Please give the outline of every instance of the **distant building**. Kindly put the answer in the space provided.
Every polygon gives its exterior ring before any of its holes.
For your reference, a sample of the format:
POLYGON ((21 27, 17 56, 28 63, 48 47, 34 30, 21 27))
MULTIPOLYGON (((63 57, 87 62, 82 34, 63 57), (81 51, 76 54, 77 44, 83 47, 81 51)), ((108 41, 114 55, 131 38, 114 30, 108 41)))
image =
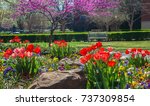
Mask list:
POLYGON ((141 15, 142 13, 141 22, 141 29, 150 29, 150 0, 143 0, 143 9, 141 15))

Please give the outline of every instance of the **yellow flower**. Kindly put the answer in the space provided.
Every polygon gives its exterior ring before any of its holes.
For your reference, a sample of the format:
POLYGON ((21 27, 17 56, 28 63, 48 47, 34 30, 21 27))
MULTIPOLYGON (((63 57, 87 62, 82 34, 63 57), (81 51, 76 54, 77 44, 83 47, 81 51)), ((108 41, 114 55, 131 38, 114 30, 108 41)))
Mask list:
POLYGON ((54 57, 53 62, 58 62, 60 60, 58 58, 54 57))
POLYGON ((6 69, 5 68, 4 66, 0 66, 0 72, 2 72, 6 69))
POLYGON ((145 74, 142 75, 138 78, 142 81, 147 78, 147 75, 145 74))
POLYGON ((141 75, 140 80, 143 81, 144 79, 143 75, 142 77, 141 75))
POLYGON ((51 72, 54 70, 51 68, 49 68, 48 71, 51 72))
POLYGON ((139 84, 135 81, 131 81, 133 82, 131 84, 132 88, 134 88, 139 84))
POLYGON ((3 57, 4 52, 3 54, 1 51, 0 56, 1 57, 3 57))
POLYGON ((141 74, 139 75, 143 74, 141 70, 137 72, 139 73, 137 74, 141 74))
POLYGON ((125 67, 124 66, 120 66, 119 69, 119 71, 124 71, 125 69, 125 67))
POLYGON ((122 61, 123 65, 125 62, 126 61, 122 61))
POLYGON ((133 65, 130 65, 130 67, 133 67, 133 65))

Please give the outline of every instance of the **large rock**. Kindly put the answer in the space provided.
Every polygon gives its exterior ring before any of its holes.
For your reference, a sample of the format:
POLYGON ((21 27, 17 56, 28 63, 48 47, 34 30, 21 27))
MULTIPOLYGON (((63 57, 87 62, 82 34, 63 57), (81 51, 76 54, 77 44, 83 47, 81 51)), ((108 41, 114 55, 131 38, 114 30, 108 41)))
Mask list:
POLYGON ((37 80, 35 80, 33 84, 30 84, 32 85, 28 88, 31 89, 85 89, 86 87, 86 79, 84 74, 83 69, 79 69, 81 68, 77 69, 74 69, 69 71, 65 71, 61 72, 62 71, 49 72, 41 74, 37 80))

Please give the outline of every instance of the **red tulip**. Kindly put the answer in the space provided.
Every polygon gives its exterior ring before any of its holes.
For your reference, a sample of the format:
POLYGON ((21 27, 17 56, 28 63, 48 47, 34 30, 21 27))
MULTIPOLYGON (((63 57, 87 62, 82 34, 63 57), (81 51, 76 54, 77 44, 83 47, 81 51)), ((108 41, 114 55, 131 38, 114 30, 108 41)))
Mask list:
POLYGON ((12 39, 21 39, 17 36, 16 36, 12 39))
POLYGON ((106 49, 110 52, 114 51, 113 50, 113 47, 109 47, 106 49))
POLYGON ((127 54, 131 53, 130 52, 128 49, 124 52, 127 54))
POLYGON ((114 54, 114 58, 118 60, 121 58, 122 54, 119 52, 118 52, 114 54))
POLYGON ((67 42, 62 42, 57 46, 62 47, 66 47, 67 46, 67 42))
POLYGON ((142 52, 142 49, 140 48, 137 49, 138 52, 142 52))
POLYGON ((150 50, 148 54, 149 56, 150 54, 150 50))
POLYGON ((21 53, 17 55, 21 58, 24 58, 25 56, 25 54, 23 53, 21 53))
POLYGON ((102 49, 101 47, 99 51, 104 51, 106 49, 102 47, 102 49))
POLYGON ((8 48, 5 53, 8 53, 6 54, 11 55, 13 52, 14 51, 10 48, 8 48))
POLYGON ((36 54, 39 54, 41 52, 41 48, 39 46, 37 47, 33 50, 36 54))
POLYGON ((86 55, 88 51, 87 52, 87 48, 84 48, 80 50, 80 54, 83 56, 85 56, 86 55))
POLYGON ((29 44, 26 49, 26 51, 32 52, 34 48, 34 45, 33 44, 29 44))
POLYGON ((55 39, 54 44, 58 44, 59 42, 60 41, 56 40, 55 39))
POLYGON ((144 50, 147 55, 149 54, 149 51, 148 50, 144 50))
POLYGON ((142 53, 142 57, 145 57, 146 55, 146 53, 142 53))
POLYGON ((112 61, 108 61, 107 65, 110 67, 114 67, 116 63, 115 61, 111 60, 112 61))
POLYGON ((11 56, 5 52, 3 56, 4 57, 7 59, 11 56))
POLYGON ((90 54, 88 54, 84 57, 88 60, 90 60, 92 57, 92 55, 90 54))
POLYGON ((98 60, 102 59, 102 61, 107 62, 110 56, 111 55, 107 52, 103 51, 98 51, 98 52, 94 54, 94 57, 93 55, 94 60, 98 60))
POLYGON ((21 40, 18 36, 15 36, 13 39, 13 41, 18 43, 22 41, 21 40))
POLYGON ((133 58, 135 58, 135 54, 133 52, 131 56, 133 58))
POLYGON ((29 40, 25 40, 24 43, 29 43, 30 41, 29 40))
POLYGON ((64 40, 60 40, 61 43, 66 43, 66 41, 64 40))
POLYGON ((91 46, 92 50, 93 50, 97 49, 97 45, 93 45, 91 46))
POLYGON ((111 55, 107 52, 104 52, 102 55, 101 59, 105 62, 107 62, 110 56, 111 55))
POLYGON ((97 42, 96 44, 97 48, 101 47, 102 45, 102 43, 101 42, 97 42))
POLYGON ((81 63, 84 64, 88 62, 86 61, 88 61, 86 57, 81 57, 80 60, 81 63))
POLYGON ((132 48, 131 51, 132 52, 136 52, 136 48, 132 48))
POLYGON ((67 46, 67 42, 64 40, 55 40, 54 43, 55 44, 59 46, 60 47, 66 47, 67 46))
POLYGON ((19 39, 14 39, 14 42, 20 43, 22 41, 19 39))

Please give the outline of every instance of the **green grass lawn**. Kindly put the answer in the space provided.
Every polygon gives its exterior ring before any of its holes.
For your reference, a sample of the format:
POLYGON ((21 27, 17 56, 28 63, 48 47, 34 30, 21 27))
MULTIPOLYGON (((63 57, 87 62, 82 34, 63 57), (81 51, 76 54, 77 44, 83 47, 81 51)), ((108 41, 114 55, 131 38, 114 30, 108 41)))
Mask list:
MULTIPOLYGON (((106 47, 111 46, 115 48, 117 50, 123 51, 124 50, 128 48, 141 48, 150 50, 150 41, 117 41, 115 42, 103 42, 103 46, 106 47)), ((79 48, 79 49, 83 47, 86 47, 95 43, 97 42, 69 42, 70 45, 74 47, 79 48)), ((35 43, 37 44, 41 45, 39 46, 46 48, 44 47, 48 47, 48 43, 35 43)))

